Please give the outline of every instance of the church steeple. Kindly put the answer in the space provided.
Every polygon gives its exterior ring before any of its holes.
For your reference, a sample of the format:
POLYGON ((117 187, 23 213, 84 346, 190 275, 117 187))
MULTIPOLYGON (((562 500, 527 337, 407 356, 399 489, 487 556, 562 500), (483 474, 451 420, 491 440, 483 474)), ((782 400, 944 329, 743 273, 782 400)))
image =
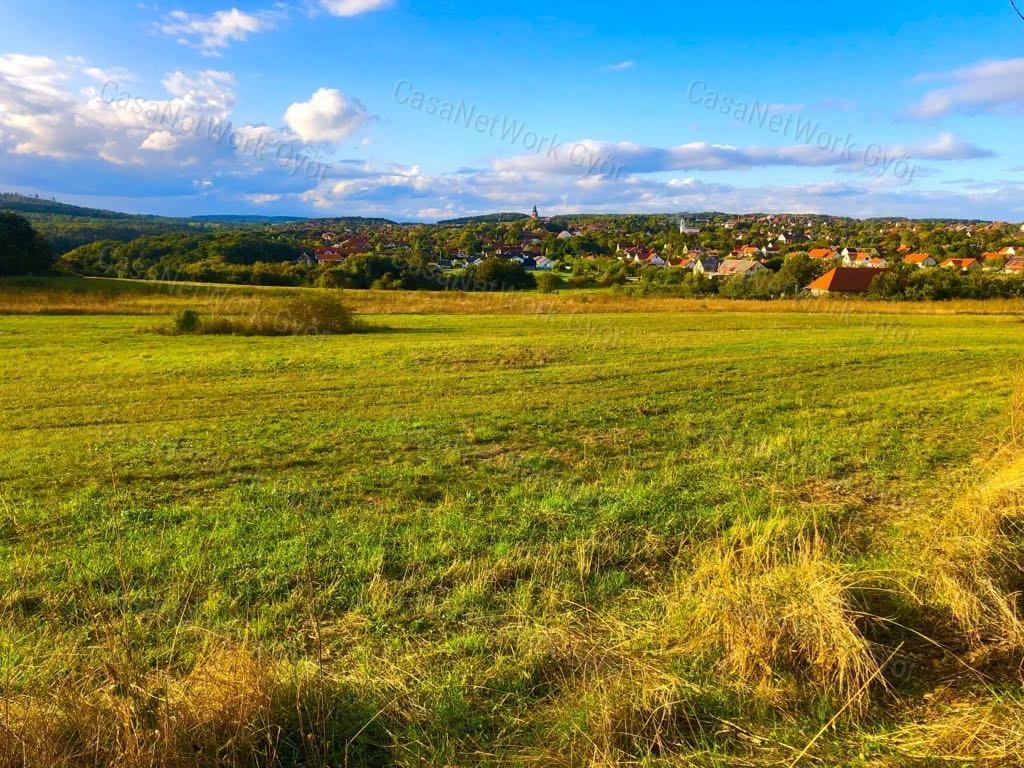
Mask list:
POLYGON ((539 214, 536 205, 534 205, 531 214, 531 220, 535 220, 539 219, 539 214))

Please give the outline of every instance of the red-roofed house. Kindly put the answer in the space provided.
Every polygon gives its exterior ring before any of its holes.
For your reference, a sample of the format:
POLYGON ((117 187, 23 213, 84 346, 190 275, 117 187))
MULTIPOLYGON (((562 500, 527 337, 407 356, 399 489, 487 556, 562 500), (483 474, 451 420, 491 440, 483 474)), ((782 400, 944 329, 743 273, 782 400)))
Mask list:
POLYGON ((868 269, 853 267, 837 267, 811 283, 807 288, 814 296, 824 296, 836 294, 853 294, 866 293, 878 276, 888 271, 884 269, 868 269))
POLYGON ((336 249, 320 248, 316 250, 316 257, 318 265, 333 264, 337 264, 343 262, 346 256, 336 249))
POLYGON ((1017 258, 1012 258, 1008 261, 1006 263, 1003 268, 1003 272, 1007 274, 1024 274, 1024 257, 1019 257, 1017 258))
POLYGON ((982 268, 982 263, 977 259, 972 258, 962 259, 953 259, 952 258, 944 261, 941 265, 942 268, 956 269, 963 272, 971 272, 982 268))
POLYGON ((750 260, 726 259, 719 266, 717 274, 722 277, 730 277, 738 275, 748 277, 766 269, 760 262, 750 260))
POLYGON ((938 262, 928 253, 911 253, 905 257, 904 264, 916 266, 920 268, 931 268, 937 266, 938 262))
POLYGON ((816 248, 811 250, 807 253, 811 259, 822 260, 832 259, 834 260, 839 258, 839 252, 834 248, 816 248))

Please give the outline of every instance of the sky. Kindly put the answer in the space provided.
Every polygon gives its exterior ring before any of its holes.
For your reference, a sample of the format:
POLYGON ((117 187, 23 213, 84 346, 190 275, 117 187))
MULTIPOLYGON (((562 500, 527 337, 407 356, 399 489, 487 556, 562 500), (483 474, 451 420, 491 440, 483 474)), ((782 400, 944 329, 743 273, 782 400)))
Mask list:
POLYGON ((594 3, 432 0, 186 0, 169 4, 107 0, 0 0, 0 189, 121 211, 179 216, 214 214, 381 216, 401 221, 429 221, 490 212, 539 210, 543 216, 568 213, 717 211, 1024 220, 1024 22, 1007 0, 815 2, 594 3))

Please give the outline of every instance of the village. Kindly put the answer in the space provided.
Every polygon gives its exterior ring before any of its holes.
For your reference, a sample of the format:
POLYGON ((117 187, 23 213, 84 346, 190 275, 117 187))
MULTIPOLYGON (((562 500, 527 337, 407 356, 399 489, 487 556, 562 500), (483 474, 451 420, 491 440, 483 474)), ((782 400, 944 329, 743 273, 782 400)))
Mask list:
MULTIPOLYGON (((303 258, 323 268, 344 264, 350 257, 368 253, 421 258, 429 268, 451 274, 480 266, 489 258, 520 264, 527 272, 566 274, 578 273, 586 266, 621 275, 620 283, 638 282, 649 269, 689 273, 715 281, 754 277, 763 272, 777 272, 788 259, 802 255, 820 265, 821 279, 806 287, 813 293, 865 293, 877 275, 892 269, 950 270, 964 274, 979 272, 1024 276, 1024 227, 998 222, 965 222, 861 221, 831 217, 757 215, 734 217, 718 214, 666 216, 572 216, 544 218, 534 206, 532 214, 502 221, 500 216, 424 225, 388 225, 322 232, 314 242, 313 252, 303 258), (850 270, 869 270, 862 275, 850 270)), ((310 223, 313 228, 327 222, 310 223)))

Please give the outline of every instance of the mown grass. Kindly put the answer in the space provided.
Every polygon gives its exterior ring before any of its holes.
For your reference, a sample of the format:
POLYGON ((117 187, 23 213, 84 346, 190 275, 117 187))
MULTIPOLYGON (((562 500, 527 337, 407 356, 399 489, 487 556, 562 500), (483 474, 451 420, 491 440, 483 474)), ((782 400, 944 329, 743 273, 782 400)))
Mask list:
POLYGON ((1016 317, 886 312, 884 319, 854 313, 703 311, 682 302, 675 312, 409 314, 408 296, 368 292, 364 308, 388 305, 388 333, 258 338, 139 334, 136 314, 13 314, 0 321, 0 766, 415 765, 846 765, 1019 764, 1024 751, 1019 612, 1021 335, 1016 317))

